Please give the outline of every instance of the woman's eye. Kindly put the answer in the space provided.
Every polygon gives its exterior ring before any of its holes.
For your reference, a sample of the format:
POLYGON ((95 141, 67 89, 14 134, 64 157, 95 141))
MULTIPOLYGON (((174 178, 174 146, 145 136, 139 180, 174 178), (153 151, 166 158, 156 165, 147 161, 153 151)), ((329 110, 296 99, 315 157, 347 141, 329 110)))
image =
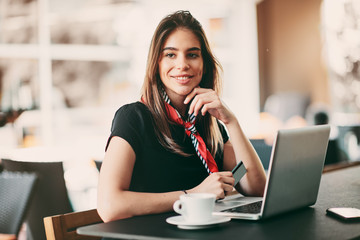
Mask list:
POLYGON ((189 57, 192 58, 196 58, 200 55, 193 53, 189 53, 189 57))
POLYGON ((171 53, 168 53, 164 56, 171 58, 175 57, 175 54, 171 53))

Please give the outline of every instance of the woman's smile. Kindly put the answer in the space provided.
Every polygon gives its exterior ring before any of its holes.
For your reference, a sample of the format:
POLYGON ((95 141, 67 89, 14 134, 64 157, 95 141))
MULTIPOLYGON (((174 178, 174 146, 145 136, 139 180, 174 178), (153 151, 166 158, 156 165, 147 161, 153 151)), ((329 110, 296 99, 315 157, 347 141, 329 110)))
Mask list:
POLYGON ((174 31, 169 35, 164 43, 159 61, 159 74, 165 90, 173 103, 174 103, 177 98, 181 103, 191 91, 200 84, 203 74, 203 61, 200 42, 193 32, 187 29, 180 28, 174 31))
POLYGON ((189 82, 193 76, 189 75, 180 75, 178 76, 172 76, 172 78, 174 78, 177 82, 181 84, 185 84, 189 83, 189 82))

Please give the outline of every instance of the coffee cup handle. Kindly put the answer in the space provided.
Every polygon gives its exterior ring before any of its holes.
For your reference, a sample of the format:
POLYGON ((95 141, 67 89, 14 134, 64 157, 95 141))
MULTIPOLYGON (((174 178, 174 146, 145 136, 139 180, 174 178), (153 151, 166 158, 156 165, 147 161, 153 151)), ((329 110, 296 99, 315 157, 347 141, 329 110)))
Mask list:
POLYGON ((185 206, 186 205, 182 204, 181 200, 178 200, 174 202, 173 207, 174 211, 178 213, 179 214, 184 214, 184 210, 185 206))

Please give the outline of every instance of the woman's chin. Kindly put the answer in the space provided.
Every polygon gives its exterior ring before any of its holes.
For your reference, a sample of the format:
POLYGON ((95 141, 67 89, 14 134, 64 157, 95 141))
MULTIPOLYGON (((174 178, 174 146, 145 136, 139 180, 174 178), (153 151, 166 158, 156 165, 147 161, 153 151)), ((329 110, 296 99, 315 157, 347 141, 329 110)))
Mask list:
POLYGON ((188 87, 179 87, 179 88, 172 90, 172 92, 179 96, 185 96, 185 97, 191 93, 193 89, 194 88, 188 87))
POLYGON ((186 98, 193 90, 196 86, 178 86, 175 88, 167 88, 166 91, 170 98, 175 97, 176 94, 178 96, 176 97, 181 97, 186 98))

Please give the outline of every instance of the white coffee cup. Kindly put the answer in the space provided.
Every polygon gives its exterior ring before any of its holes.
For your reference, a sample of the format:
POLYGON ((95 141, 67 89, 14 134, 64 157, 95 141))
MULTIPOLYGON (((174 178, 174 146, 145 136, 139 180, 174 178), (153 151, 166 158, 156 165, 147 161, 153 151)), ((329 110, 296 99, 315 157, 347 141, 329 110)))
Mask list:
POLYGON ((174 211, 182 215, 187 222, 192 223, 201 223, 206 222, 212 219, 212 214, 214 207, 216 198, 216 194, 204 193, 191 193, 187 194, 180 195, 180 200, 177 200, 173 205, 174 211))

